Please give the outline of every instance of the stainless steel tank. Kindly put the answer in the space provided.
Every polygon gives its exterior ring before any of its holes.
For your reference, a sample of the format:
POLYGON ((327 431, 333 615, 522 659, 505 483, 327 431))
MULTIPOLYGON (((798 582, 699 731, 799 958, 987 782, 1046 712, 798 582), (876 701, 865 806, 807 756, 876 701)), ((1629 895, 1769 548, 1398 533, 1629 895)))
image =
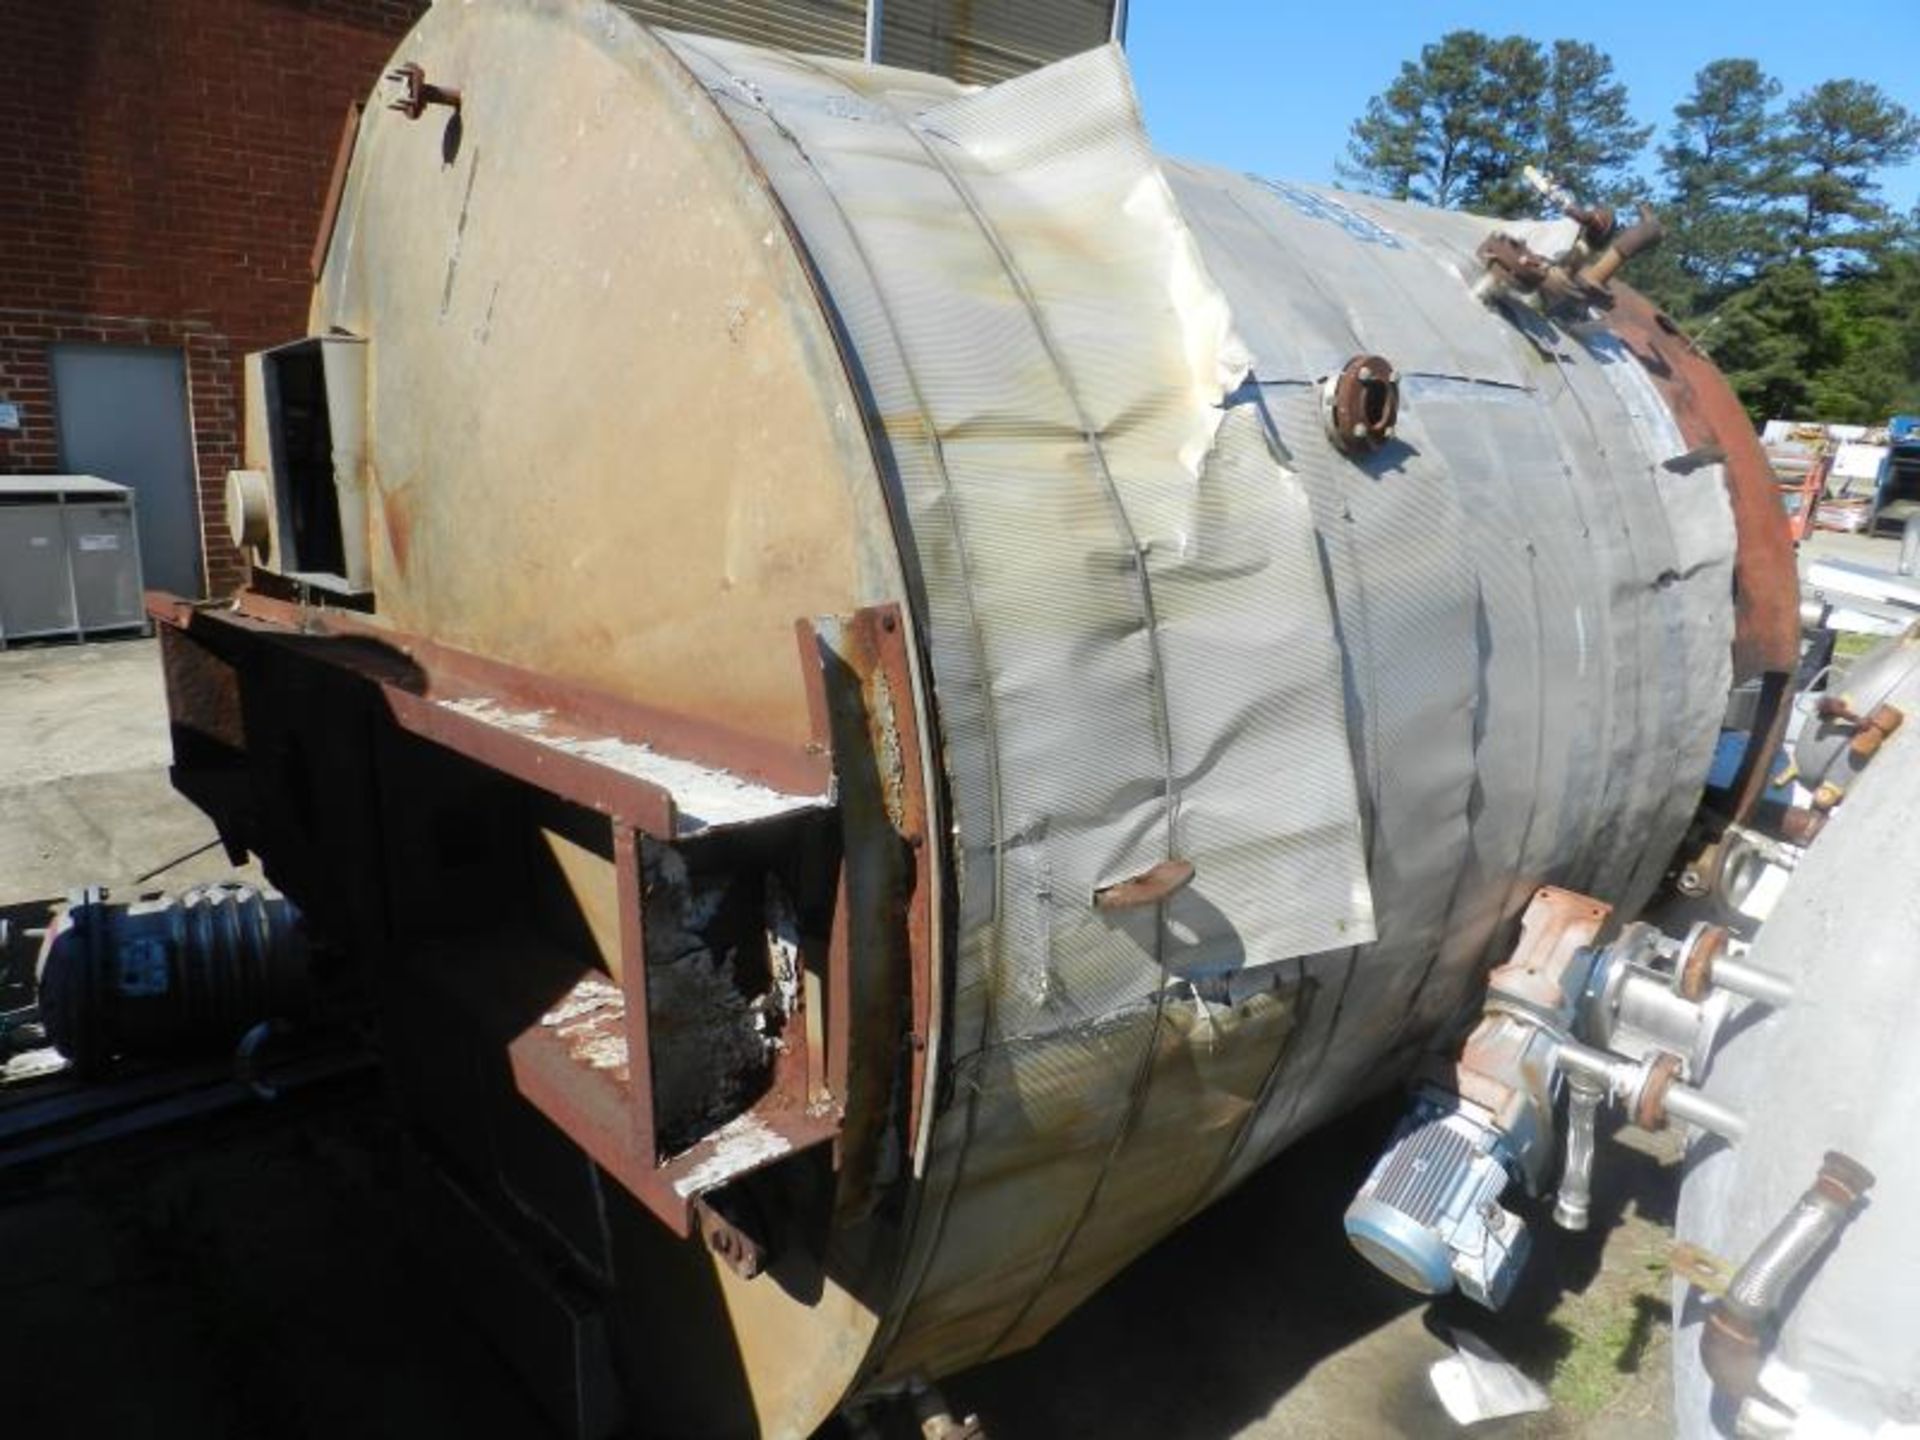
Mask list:
MULTIPOLYGON (((638 1217, 598 1260, 633 1389, 675 1425, 806 1434, 852 1392, 950 1372, 1031 1344, 1139 1252, 1291 1143, 1458 1033, 1529 895, 1548 881, 1632 910, 1657 882, 1690 824, 1735 682, 1777 684, 1794 657, 1792 563, 1751 434, 1711 365, 1600 266, 1607 228, 1579 218, 1510 225, 1158 158, 1145 138, 1121 53, 1106 48, 992 88, 645 29, 608 4, 489 0, 435 5, 401 47, 330 211, 310 323, 325 364, 258 359, 234 525, 256 556, 255 588, 296 597, 289 632, 347 619, 421 667, 434 646, 800 751, 819 731, 794 662, 794 622, 896 606, 908 660, 891 693, 908 722, 874 763, 927 798, 920 877, 930 984, 914 1062, 862 1071, 862 986, 887 984, 887 944, 854 947, 850 1087, 831 1200, 773 1271, 750 1278, 638 1217), (296 518, 298 447, 273 407, 304 386, 335 396, 327 446, 340 536, 296 518)), ((251 832, 284 886, 322 923, 328 843, 274 840, 264 820, 251 832)), ((564 861, 587 921, 620 908, 641 873, 600 852, 564 861)), ((841 825, 849 866, 905 831, 884 809, 841 825)), ((404 719, 406 684, 378 679, 404 719)))
POLYGON ((1715 1297, 1675 1284, 1675 1433, 1693 1440, 1732 1435, 1883 1436, 1911 1433, 1920 1412, 1920 1295, 1912 1280, 1920 1266, 1913 1104, 1920 1061, 1912 1036, 1920 1015, 1920 897, 1904 873, 1920 808, 1920 739, 1910 718, 1920 704, 1920 633, 1911 630, 1837 674, 1825 694, 1864 716, 1891 715, 1891 736, 1825 716, 1809 721, 1795 754, 1804 785, 1832 786, 1831 817, 1796 864, 1758 933, 1751 959, 1792 979, 1795 1003, 1775 1013, 1739 1015, 1711 1075, 1710 1090, 1737 1101, 1754 1121, 1741 1145, 1697 1144, 1690 1152, 1675 1226, 1677 1237, 1753 1283, 1752 1321, 1703 1341, 1715 1327, 1715 1297), (1795 1203, 1817 1172, 1834 1170, 1833 1151, 1869 1175, 1864 1194, 1857 1179, 1827 1218, 1795 1203))

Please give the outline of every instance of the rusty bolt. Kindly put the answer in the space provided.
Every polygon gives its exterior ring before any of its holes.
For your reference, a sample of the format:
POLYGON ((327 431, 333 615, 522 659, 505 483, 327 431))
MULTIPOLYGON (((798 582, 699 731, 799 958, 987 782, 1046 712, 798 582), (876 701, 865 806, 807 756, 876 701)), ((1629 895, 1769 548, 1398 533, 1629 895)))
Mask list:
POLYGON ((1785 810, 1780 817, 1778 826, 1781 837, 1794 845, 1809 846, 1826 823, 1827 815, 1807 807, 1794 806, 1785 810))
POLYGON ((1882 745, 1903 723, 1905 712, 1890 703, 1877 706, 1864 720, 1859 721, 1859 728, 1849 747, 1851 753, 1859 762, 1871 759, 1882 745))
POLYGON ((765 1246, 720 1212, 707 1196, 695 1200, 692 1208, 695 1221, 710 1250, 743 1279, 753 1279, 764 1270, 768 1258, 765 1246))
POLYGON ((1820 697, 1816 705, 1816 713, 1821 719, 1856 725, 1860 722, 1860 718, 1853 709, 1847 696, 1827 694, 1820 697))
POLYGON ((462 98, 459 89, 432 84, 427 81, 423 67, 414 62, 406 62, 387 72, 385 79, 395 90, 386 107, 404 115, 409 119, 418 119, 429 106, 442 105, 457 111, 461 108, 462 98))
POLYGON ((1603 203, 1589 207, 1575 203, 1565 207, 1564 213, 1580 225, 1582 237, 1589 247, 1597 251, 1610 240, 1616 229, 1617 217, 1613 208, 1603 203))

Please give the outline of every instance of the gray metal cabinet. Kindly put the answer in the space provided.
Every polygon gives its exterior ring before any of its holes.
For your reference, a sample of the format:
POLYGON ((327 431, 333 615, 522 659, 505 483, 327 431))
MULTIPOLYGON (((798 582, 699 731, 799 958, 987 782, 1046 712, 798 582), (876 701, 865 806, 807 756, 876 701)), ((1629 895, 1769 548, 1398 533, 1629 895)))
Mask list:
POLYGON ((133 508, 130 504, 69 503, 63 508, 80 630, 91 631, 143 624, 142 581, 133 508))
POLYGON ((59 508, 53 505, 0 503, 0 640, 62 633, 75 630, 75 604, 69 580, 67 546, 59 508))
POLYGON ((0 476, 0 646, 19 639, 145 628, 137 522, 130 488, 92 476, 0 476))

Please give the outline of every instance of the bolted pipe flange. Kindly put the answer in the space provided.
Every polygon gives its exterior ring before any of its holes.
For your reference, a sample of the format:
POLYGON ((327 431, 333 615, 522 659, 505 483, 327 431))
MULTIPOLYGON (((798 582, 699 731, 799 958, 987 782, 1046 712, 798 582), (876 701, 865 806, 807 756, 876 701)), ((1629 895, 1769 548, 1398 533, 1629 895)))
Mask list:
POLYGON ((1323 418, 1334 445, 1347 454, 1373 453, 1392 438, 1397 423, 1399 400, 1399 374, 1390 362, 1378 355, 1359 355, 1350 359, 1337 374, 1322 384, 1323 418))
POLYGON ((1695 1002, 1705 1000, 1713 987, 1714 968, 1727 949, 1729 934, 1725 927, 1701 921, 1692 928, 1677 959, 1673 973, 1674 989, 1684 998, 1695 1002))
POLYGON ((1650 1064, 1633 1103, 1632 1115, 1634 1124, 1644 1130, 1656 1132, 1664 1128, 1668 1119, 1665 1104, 1667 1094, 1678 1079, 1681 1067, 1678 1057, 1663 1053, 1650 1064))

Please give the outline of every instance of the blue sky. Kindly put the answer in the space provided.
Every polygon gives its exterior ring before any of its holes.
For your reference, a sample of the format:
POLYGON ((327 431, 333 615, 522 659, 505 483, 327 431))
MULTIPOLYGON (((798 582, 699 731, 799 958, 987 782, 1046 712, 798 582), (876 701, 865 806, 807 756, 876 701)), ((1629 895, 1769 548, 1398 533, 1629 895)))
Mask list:
MULTIPOLYGON (((1146 119, 1158 148, 1175 156, 1306 181, 1331 181, 1352 120, 1421 46, 1454 28, 1590 41, 1612 56, 1641 124, 1657 124, 1659 142, 1699 66, 1717 57, 1753 57, 1792 94, 1830 77, 1871 80, 1909 108, 1920 110, 1920 0, 1661 0, 1619 0, 1607 5, 1527 7, 1491 0, 1331 0, 1130 0, 1128 47, 1146 119)), ((1920 196, 1920 163, 1884 176, 1884 195, 1903 212, 1920 196)))

